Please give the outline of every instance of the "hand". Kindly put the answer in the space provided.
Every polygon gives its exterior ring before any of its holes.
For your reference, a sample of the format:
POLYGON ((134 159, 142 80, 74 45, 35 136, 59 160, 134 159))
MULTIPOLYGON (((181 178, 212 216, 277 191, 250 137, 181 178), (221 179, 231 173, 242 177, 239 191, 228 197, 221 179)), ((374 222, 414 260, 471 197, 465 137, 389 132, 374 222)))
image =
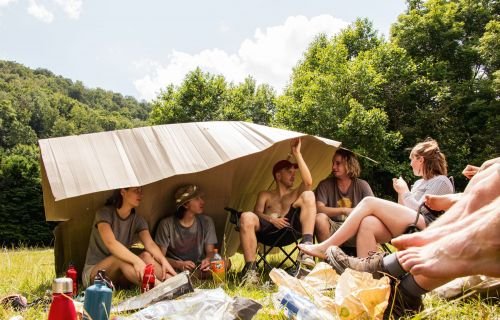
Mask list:
POLYGON ((279 218, 271 217, 271 219, 270 221, 276 228, 281 229, 285 227, 290 227, 290 222, 289 224, 288 218, 282 217, 283 218, 279 218))
POLYGON ((178 262, 178 266, 177 268, 183 271, 187 270, 191 272, 196 269, 196 265, 193 261, 189 261, 190 260, 186 261, 180 261, 178 262))
POLYGON ((471 179, 480 169, 479 167, 471 165, 467 165, 463 171, 462 170, 462 174, 468 179, 471 179))
POLYGON ((294 156, 300 153, 301 147, 301 140, 300 138, 296 138, 291 140, 291 151, 294 156))
POLYGON ((403 194, 410 191, 407 184, 405 180, 401 177, 397 178, 393 178, 393 187, 398 194, 403 194))
POLYGON ((142 283, 142 280, 144 276, 144 273, 146 265, 144 261, 139 258, 138 257, 138 261, 136 261, 133 265, 136 275, 138 278, 139 279, 139 283, 142 283))
POLYGON ((203 271, 209 271, 210 269, 210 259, 208 258, 206 258, 202 260, 200 266, 200 270, 203 271))
POLYGON ((167 260, 168 259, 162 259, 161 263, 162 275, 162 279, 159 280, 163 281, 166 280, 168 274, 172 275, 176 275, 177 274, 174 269, 167 260))

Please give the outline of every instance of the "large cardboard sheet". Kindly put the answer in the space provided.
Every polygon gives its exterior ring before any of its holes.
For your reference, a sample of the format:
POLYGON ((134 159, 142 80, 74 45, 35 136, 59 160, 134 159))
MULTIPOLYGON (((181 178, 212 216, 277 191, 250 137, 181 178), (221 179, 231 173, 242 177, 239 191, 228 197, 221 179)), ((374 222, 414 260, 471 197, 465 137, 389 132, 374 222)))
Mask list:
POLYGON ((291 139, 302 136, 302 154, 311 171, 315 185, 330 173, 332 154, 341 145, 337 141, 306 135, 301 133, 244 122, 220 121, 163 125, 40 140, 43 195, 46 219, 50 221, 65 221, 56 228, 56 272, 62 271, 70 260, 83 267, 92 221, 96 210, 103 205, 114 189, 135 186, 143 186, 144 196, 137 212, 146 218, 153 233, 159 219, 173 213, 174 205, 173 193, 181 184, 196 183, 205 191, 205 210, 214 220, 219 241, 228 255, 232 255, 239 246, 238 235, 227 222, 227 214, 222 208, 229 206, 243 210, 252 210, 259 191, 273 188, 272 166, 277 161, 289 157, 291 139))

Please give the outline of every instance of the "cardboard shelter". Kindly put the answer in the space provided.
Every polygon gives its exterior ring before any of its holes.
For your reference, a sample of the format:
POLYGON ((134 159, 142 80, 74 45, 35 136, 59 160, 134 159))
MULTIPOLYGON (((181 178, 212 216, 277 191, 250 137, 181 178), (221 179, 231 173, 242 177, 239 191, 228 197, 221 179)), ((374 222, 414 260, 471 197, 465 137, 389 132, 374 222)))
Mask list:
POLYGON ((178 186, 190 183, 198 184, 205 193, 205 213, 214 219, 219 245, 228 257, 239 248, 239 237, 223 208, 228 206, 243 210, 252 210, 258 193, 273 187, 272 167, 276 161, 290 157, 290 139, 302 137, 302 154, 311 172, 315 186, 331 172, 331 158, 335 150, 340 146, 340 142, 291 131, 244 122, 220 121, 162 125, 40 140, 42 185, 46 221, 60 221, 55 230, 55 263, 57 275, 63 273, 69 262, 73 261, 78 269, 83 270, 92 224, 96 210, 103 205, 114 189, 143 185, 143 198, 137 210, 148 222, 152 233, 160 219, 174 213, 173 194, 178 186))

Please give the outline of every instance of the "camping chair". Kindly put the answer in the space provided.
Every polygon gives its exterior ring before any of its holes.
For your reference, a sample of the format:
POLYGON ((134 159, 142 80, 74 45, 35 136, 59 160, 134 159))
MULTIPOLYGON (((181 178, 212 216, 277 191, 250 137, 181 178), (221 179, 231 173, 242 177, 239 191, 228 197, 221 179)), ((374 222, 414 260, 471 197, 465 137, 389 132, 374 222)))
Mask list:
MULTIPOLYGON (((268 253, 269 255, 274 248, 278 248, 285 257, 280 262, 276 268, 281 268, 288 260, 292 263, 295 270, 292 270, 292 273, 299 270, 299 262, 291 257, 298 249, 298 240, 302 237, 302 233, 290 227, 285 227, 285 228, 278 230, 272 232, 264 235, 260 233, 257 233, 257 240, 262 246, 258 251, 258 258, 255 264, 258 266, 262 263, 265 269, 271 270, 272 268, 267 259, 268 253), (284 247, 294 243, 295 243, 295 247, 288 253, 284 248, 284 247)), ((232 208, 225 207, 224 209, 230 213, 230 223, 235 224, 235 230, 239 232, 240 228, 240 219, 242 212, 232 208)), ((293 225, 293 219, 298 219, 299 215, 295 213, 292 217, 292 221, 290 221, 290 225, 293 225)), ((295 208, 295 210, 299 210, 301 208, 295 208)))

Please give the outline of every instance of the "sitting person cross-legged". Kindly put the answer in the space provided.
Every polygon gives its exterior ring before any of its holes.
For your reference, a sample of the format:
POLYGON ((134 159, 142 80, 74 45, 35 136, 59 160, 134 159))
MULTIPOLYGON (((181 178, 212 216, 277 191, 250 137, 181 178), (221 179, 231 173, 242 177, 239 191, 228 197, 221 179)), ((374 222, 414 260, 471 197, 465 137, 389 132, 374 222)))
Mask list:
MULTIPOLYGON (((316 211, 313 192, 311 191, 312 179, 310 172, 300 152, 301 143, 300 139, 294 139, 291 144, 292 153, 298 163, 294 164, 286 160, 278 161, 273 167, 272 171, 276 184, 276 189, 269 191, 263 191, 258 194, 254 212, 243 212, 240 219, 240 239, 245 261, 245 265, 242 272, 244 285, 258 285, 259 279, 256 269, 257 232, 265 235, 286 228, 291 227, 302 233, 302 243, 308 244, 312 243, 316 211), (302 182, 297 188, 293 188, 297 167, 302 177, 302 182), (299 214, 298 219, 292 215, 299 214), (300 208, 299 212, 294 208, 300 208), (293 219, 294 224, 290 225, 293 219)), ((297 258, 302 263, 309 266, 314 266, 314 261, 310 256, 303 254, 297 258)))
MULTIPOLYGON (((170 263, 178 272, 185 271, 195 272, 196 276, 200 279, 206 279, 210 277, 210 260, 214 254, 214 250, 217 240, 214 223, 211 217, 203 214, 205 202, 202 197, 203 195, 200 189, 197 185, 190 184, 178 188, 175 194, 175 202, 176 208, 175 215, 167 217, 161 220, 156 231, 155 240, 158 244, 162 252, 170 263)), ((230 267, 227 262, 226 268, 230 267)))
MULTIPOLYGON (((392 180, 394 187, 398 194, 398 203, 373 197, 365 197, 349 214, 342 226, 331 236, 326 240, 318 244, 312 245, 300 244, 299 248, 306 253, 324 259, 326 249, 332 245, 339 246, 355 235, 357 235, 357 257, 367 257, 369 252, 377 250, 377 244, 389 242, 393 238, 403 233, 410 224, 414 223, 416 216, 416 211, 426 194, 447 194, 453 192, 453 186, 447 176, 447 166, 444 154, 439 149, 437 142, 433 140, 427 140, 416 145, 412 150, 410 155, 411 165, 414 175, 424 177, 416 182, 410 192, 405 181, 401 178, 392 180)), ((424 215, 419 215, 417 226, 420 230, 424 229, 428 224, 438 217, 433 213, 429 212, 424 215)))
MULTIPOLYGON (((345 218, 362 199, 368 196, 373 196, 373 193, 368 183, 364 180, 358 178, 361 171, 359 163, 355 155, 350 151, 343 149, 338 149, 334 154, 332 158, 332 171, 331 176, 321 181, 315 191, 317 212, 315 227, 316 238, 320 242, 325 241, 340 227, 345 218)), ((356 242, 354 237, 345 242, 343 248, 349 250, 351 255, 356 255, 356 242)))

